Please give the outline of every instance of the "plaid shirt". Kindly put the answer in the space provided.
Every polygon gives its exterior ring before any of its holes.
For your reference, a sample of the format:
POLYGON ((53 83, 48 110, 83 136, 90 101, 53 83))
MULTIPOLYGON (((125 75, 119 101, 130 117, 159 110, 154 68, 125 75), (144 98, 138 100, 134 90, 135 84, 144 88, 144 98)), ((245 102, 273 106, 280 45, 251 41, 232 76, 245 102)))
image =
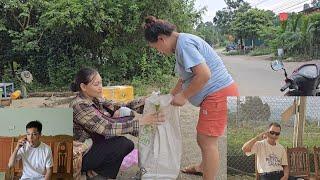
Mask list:
POLYGON ((138 137, 139 125, 138 120, 133 117, 135 116, 130 116, 118 118, 114 118, 103 108, 108 107, 113 104, 109 101, 100 100, 96 99, 92 101, 85 98, 81 95, 79 95, 69 104, 73 109, 73 125, 74 139, 81 142, 85 141, 85 139, 91 138, 91 134, 96 133, 105 136, 106 139, 113 136, 117 136, 125 134, 131 134, 138 137))

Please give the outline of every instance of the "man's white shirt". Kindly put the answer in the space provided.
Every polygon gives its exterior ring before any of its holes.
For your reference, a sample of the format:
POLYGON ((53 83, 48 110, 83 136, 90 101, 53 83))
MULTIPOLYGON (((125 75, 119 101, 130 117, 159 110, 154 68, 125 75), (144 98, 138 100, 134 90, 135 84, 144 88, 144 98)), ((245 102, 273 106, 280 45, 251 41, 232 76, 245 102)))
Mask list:
POLYGON ((287 158, 286 150, 285 149, 281 144, 277 143, 275 144, 277 145, 271 145, 267 142, 266 138, 265 140, 259 141, 256 142, 251 149, 251 152, 247 152, 246 155, 249 156, 253 154, 256 154, 257 158, 257 169, 258 173, 264 173, 276 171, 282 171, 283 169, 282 165, 288 165, 287 158))
POLYGON ((16 160, 17 161, 22 160, 23 167, 23 171, 22 175, 21 180, 31 179, 32 180, 44 180, 46 171, 46 168, 50 168, 53 166, 52 153, 51 148, 47 145, 41 142, 39 146, 35 148, 31 147, 31 146, 27 141, 26 144, 19 149, 17 153, 16 160))

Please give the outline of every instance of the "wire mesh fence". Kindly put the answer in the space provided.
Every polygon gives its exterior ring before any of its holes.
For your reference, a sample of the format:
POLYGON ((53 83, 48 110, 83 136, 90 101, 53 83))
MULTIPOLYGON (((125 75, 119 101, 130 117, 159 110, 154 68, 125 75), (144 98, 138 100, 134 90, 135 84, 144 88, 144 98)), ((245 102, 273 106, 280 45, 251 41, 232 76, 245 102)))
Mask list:
MULTIPOLYGON (((227 150, 228 179, 237 179, 237 177, 242 177, 239 179, 254 179, 255 175, 255 159, 254 155, 250 156, 246 156, 242 151, 243 144, 268 129, 269 124, 272 122, 278 122, 281 126, 281 134, 278 142, 285 147, 293 147, 293 144, 295 116, 291 116, 288 121, 281 120, 281 115, 285 110, 291 106, 298 97, 228 97, 228 144, 227 150)), ((314 166, 312 148, 315 146, 320 146, 320 98, 316 97, 307 97, 306 104, 306 118, 303 136, 303 145, 309 149, 310 167, 311 172, 314 172, 314 166)))

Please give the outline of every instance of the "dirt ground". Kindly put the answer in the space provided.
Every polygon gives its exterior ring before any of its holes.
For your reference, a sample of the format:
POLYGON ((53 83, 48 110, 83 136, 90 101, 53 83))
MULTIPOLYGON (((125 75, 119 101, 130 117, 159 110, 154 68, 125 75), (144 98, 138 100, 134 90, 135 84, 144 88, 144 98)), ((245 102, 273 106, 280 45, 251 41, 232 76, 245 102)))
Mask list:
MULTIPOLYGON (((183 152, 181 166, 182 168, 191 164, 198 164, 201 160, 201 153, 196 141, 196 126, 198 118, 198 114, 199 108, 195 107, 190 104, 187 104, 181 108, 181 129, 183 140, 183 152)), ((220 168, 218 174, 216 178, 218 180, 227 180, 227 157, 226 159, 227 151, 227 139, 226 134, 220 138, 219 142, 220 162, 220 168)), ((201 180, 202 178, 198 176, 188 175, 181 173, 178 178, 180 180, 201 180)))
MULTIPOLYGON (((187 104, 181 108, 181 129, 183 140, 183 153, 182 158, 181 167, 199 163, 201 160, 201 153, 196 141, 196 127, 198 116, 198 108, 191 105, 192 104, 187 104)), ((39 97, 35 98, 30 98, 26 99, 14 100, 9 108, 21 108, 26 107, 30 108, 41 107, 50 107, 54 104, 54 108, 68 108, 68 102, 70 98, 62 98, 54 97, 46 98, 39 97), (60 101, 64 104, 59 104, 60 101)), ((224 136, 219 140, 220 162, 220 169, 216 180, 226 180, 227 178, 226 148, 227 148, 226 140, 226 136, 224 136)), ((122 180, 126 180, 131 179, 135 176, 139 169, 138 166, 135 166, 125 171, 120 171, 118 175, 117 179, 122 180)), ((200 176, 188 175, 181 173, 178 178, 180 180, 198 180, 202 179, 200 176)), ((127 136, 137 144, 138 139, 131 136, 127 136)))

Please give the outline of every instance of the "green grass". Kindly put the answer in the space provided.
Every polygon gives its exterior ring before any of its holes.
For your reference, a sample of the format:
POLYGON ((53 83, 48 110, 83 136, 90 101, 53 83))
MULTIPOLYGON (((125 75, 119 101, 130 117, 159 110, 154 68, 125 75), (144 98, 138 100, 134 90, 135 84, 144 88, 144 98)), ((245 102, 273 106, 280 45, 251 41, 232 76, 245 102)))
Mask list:
POLYGON ((283 61, 288 62, 299 62, 310 61, 313 59, 308 56, 304 55, 292 55, 288 54, 290 55, 286 55, 283 60, 283 61))
POLYGON ((150 94, 154 91, 159 91, 162 93, 160 94, 165 94, 170 93, 170 91, 175 85, 179 78, 168 75, 164 75, 161 77, 156 78, 158 79, 153 78, 147 79, 134 78, 131 84, 134 88, 134 90, 135 96, 139 97, 140 96, 145 96, 150 94))
MULTIPOLYGON (((244 143, 266 130, 267 122, 249 122, 243 123, 238 127, 237 127, 229 121, 228 128, 227 140, 228 148, 227 146, 228 165, 230 169, 233 168, 236 170, 228 170, 228 179, 251 179, 251 177, 246 173, 254 173, 254 159, 251 155, 250 157, 245 156, 241 149, 244 143)), ((304 147, 308 147, 310 160, 310 164, 311 172, 314 172, 313 153, 313 146, 319 146, 320 136, 319 127, 317 127, 315 123, 307 123, 305 128, 305 132, 303 137, 303 141, 304 147), (312 135, 306 135, 310 133, 312 135)), ((279 143, 285 147, 292 147, 293 141, 293 128, 281 123, 282 128, 282 132, 280 136, 279 143)))
POLYGON ((248 55, 253 56, 257 56, 266 55, 274 53, 274 51, 270 48, 263 48, 257 47, 259 48, 256 48, 248 53, 248 55))

